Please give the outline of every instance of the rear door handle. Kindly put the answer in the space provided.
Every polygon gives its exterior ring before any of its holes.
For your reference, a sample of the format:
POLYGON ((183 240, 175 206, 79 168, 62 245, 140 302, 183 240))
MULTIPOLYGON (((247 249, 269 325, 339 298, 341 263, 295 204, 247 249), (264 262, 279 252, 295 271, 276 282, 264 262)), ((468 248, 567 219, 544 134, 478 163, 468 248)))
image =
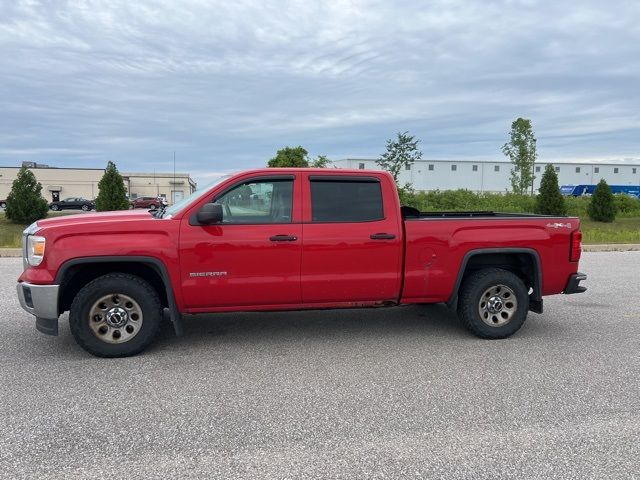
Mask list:
POLYGON ((391 240, 396 238, 396 235, 392 234, 382 233, 378 233, 370 235, 371 240, 391 240))
POLYGON ((291 235, 275 235, 270 237, 270 241, 276 242, 287 241, 296 241, 298 237, 291 235))

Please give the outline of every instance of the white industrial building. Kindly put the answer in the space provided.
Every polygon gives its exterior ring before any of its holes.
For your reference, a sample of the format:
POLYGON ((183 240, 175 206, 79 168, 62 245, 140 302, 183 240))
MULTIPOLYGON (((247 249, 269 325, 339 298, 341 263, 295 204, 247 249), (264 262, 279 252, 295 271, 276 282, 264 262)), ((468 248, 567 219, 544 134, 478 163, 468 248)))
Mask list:
MULTIPOLYGON (((511 191, 510 179, 512 164, 508 161, 429 160, 421 160, 416 162, 408 169, 401 172, 399 179, 400 184, 410 183, 415 190, 450 190, 463 188, 478 192, 500 192, 511 191)), ((552 163, 557 172, 560 185, 568 185, 597 184, 602 177, 611 185, 640 185, 640 162, 587 162, 583 163, 571 162, 550 162, 540 161, 535 164, 534 190, 538 190, 543 171, 548 163, 552 163)), ((349 159, 335 160, 333 164, 338 168, 381 170, 374 159, 349 159)))

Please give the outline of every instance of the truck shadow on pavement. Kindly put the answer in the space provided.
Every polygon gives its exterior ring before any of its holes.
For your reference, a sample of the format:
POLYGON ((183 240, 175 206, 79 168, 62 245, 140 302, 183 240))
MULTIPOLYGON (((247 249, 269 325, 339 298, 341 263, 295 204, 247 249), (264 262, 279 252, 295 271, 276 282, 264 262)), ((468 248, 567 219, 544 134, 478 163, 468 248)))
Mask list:
MULTIPOLYGON (((229 343, 239 343, 266 344, 283 341, 319 341, 333 339, 365 339, 388 337, 406 337, 419 338, 425 341, 458 340, 480 340, 467 331, 458 319, 455 313, 442 304, 372 309, 325 310, 282 312, 262 312, 228 313, 191 316, 184 316, 185 333, 182 338, 176 338, 171 325, 168 321, 151 349, 159 349, 175 344, 211 346, 229 343)), ((528 321, 518 335, 547 336, 543 331, 545 327, 532 325, 537 322, 528 321)))
MULTIPOLYGON (((447 342, 488 342, 474 336, 463 327, 455 313, 442 304, 372 309, 320 310, 281 312, 253 312, 209 314, 184 317, 185 333, 183 337, 176 337, 171 323, 166 319, 156 340, 141 356, 160 356, 163 352, 179 350, 192 353, 230 346, 248 345, 268 349, 286 343, 378 342, 382 339, 395 342, 418 341, 426 345, 447 342)), ((89 356, 78 347, 70 334, 66 314, 61 320, 60 337, 54 342, 38 333, 34 333, 37 339, 42 341, 45 354, 60 357, 66 354, 76 358, 89 356)), ((524 340, 547 338, 567 334, 562 322, 544 321, 544 316, 531 315, 523 327, 513 338, 524 340)))

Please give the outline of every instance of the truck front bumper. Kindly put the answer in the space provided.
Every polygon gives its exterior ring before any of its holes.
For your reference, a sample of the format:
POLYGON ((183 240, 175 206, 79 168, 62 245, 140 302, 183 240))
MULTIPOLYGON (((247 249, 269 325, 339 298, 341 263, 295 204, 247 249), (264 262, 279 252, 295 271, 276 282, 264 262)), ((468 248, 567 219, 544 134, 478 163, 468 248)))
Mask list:
POLYGON ((565 294, 569 294, 582 293, 588 289, 584 286, 580 286, 580 282, 587 279, 587 275, 579 272, 571 275, 563 293, 565 294))
POLYGON ((50 335, 58 335, 58 299, 59 285, 37 285, 24 282, 17 283, 17 293, 20 304, 24 310, 36 317, 36 329, 41 332, 50 335))

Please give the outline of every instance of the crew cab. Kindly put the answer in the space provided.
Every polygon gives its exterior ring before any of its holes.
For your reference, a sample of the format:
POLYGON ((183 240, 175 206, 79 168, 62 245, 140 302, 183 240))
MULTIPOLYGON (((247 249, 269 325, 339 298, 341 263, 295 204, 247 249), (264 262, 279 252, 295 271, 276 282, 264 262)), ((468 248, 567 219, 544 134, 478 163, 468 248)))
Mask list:
POLYGON ((59 316, 69 310, 70 331, 79 345, 96 356, 115 357, 132 355, 145 350, 160 329, 165 308, 179 336, 191 315, 218 312, 383 307, 444 302, 457 312, 464 325, 478 337, 493 339, 509 337, 521 327, 529 311, 542 313, 544 295, 582 293, 585 275, 577 271, 582 248, 579 218, 482 212, 424 213, 400 205, 394 180, 387 172, 328 169, 261 169, 225 176, 170 207, 154 212, 135 210, 84 214, 37 221, 23 232, 24 270, 18 280, 17 291, 22 308, 35 316, 37 330, 57 336, 59 316))

